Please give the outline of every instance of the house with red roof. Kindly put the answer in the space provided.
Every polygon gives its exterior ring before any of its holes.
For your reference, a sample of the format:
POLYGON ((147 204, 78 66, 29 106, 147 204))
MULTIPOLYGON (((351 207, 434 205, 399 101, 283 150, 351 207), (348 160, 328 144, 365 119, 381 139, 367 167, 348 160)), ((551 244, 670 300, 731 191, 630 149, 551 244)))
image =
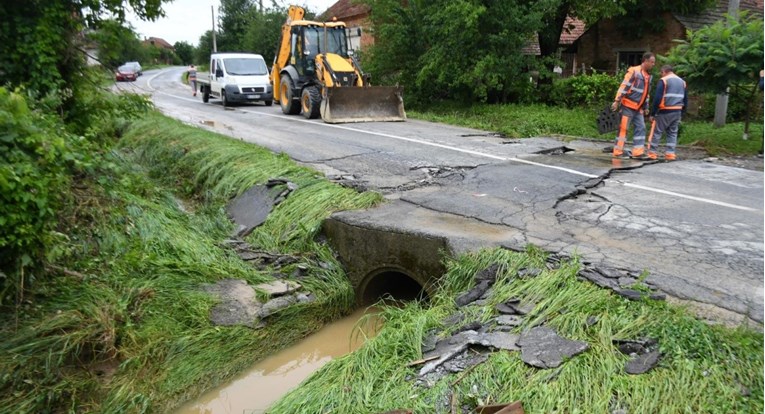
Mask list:
MULTIPOLYGON (((570 51, 576 54, 576 65, 579 71, 593 69, 613 73, 622 68, 639 64, 643 53, 649 51, 659 55, 665 55, 675 44, 673 39, 686 39, 687 30, 695 30, 722 20, 728 9, 728 0, 719 0, 715 6, 698 14, 690 15, 685 15, 669 12, 665 12, 655 18, 662 20, 664 30, 656 33, 648 32, 639 37, 631 36, 620 27, 620 23, 626 17, 620 16, 601 20, 589 27, 571 46, 570 51)), ((744 11, 760 19, 763 19, 763 0, 740 0, 739 10, 744 11)))

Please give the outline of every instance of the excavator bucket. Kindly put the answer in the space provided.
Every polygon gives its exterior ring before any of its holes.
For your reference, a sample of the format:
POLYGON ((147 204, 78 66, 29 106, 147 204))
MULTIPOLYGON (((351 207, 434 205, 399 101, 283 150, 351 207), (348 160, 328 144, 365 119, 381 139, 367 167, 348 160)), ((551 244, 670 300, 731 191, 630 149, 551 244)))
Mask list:
POLYGON ((388 121, 404 121, 406 117, 403 104, 402 88, 385 86, 366 86, 364 87, 345 87, 327 88, 327 92, 321 103, 321 115, 324 122, 329 123, 338 123, 388 121))

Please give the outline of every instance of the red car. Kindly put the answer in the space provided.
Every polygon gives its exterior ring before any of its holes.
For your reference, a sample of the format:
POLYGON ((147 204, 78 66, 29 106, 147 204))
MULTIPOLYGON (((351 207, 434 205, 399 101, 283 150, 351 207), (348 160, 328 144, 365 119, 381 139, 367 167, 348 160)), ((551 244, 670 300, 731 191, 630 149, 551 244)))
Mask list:
POLYGON ((124 65, 119 67, 115 73, 115 81, 135 81, 137 78, 137 74, 132 66, 124 65))

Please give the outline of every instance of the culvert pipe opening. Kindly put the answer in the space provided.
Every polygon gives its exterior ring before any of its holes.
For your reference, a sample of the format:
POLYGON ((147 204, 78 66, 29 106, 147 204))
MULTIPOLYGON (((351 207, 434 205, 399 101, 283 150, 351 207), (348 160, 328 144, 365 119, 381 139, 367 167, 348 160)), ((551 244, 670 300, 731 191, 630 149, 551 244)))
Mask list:
POLYGON ((361 294, 361 305, 369 305, 375 303, 381 299, 391 299, 399 301, 409 301, 414 300, 427 301, 428 297, 427 293, 423 286, 407 274, 400 271, 391 270, 387 270, 376 273, 369 278, 361 294))

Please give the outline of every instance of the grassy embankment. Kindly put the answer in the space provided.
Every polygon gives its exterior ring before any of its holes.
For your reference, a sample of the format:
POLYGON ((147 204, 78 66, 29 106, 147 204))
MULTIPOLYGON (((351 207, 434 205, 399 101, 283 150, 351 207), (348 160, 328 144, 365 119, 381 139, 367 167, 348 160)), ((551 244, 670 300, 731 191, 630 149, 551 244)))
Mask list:
POLYGON ((574 261, 562 264, 558 269, 546 270, 537 278, 521 280, 513 277, 520 268, 527 266, 544 267, 543 255, 537 252, 517 253, 497 249, 480 252, 449 261, 447 273, 431 306, 425 309, 412 302, 403 308, 385 308, 382 314, 384 325, 379 334, 358 351, 330 363, 271 408, 270 413, 379 413, 402 408, 410 409, 417 413, 453 413, 450 406, 453 392, 460 406, 522 401, 526 413, 608 413, 620 408, 633 413, 761 413, 763 409, 763 354, 762 335, 748 330, 710 326, 691 317, 685 311, 661 302, 632 302, 593 285, 576 279, 578 264, 574 261), (453 300, 459 292, 467 289, 474 274, 494 263, 503 266, 488 305, 463 308, 466 324, 475 321, 490 322, 496 315, 493 306, 513 297, 536 302, 537 306, 517 330, 521 331, 543 321, 563 336, 588 342, 590 349, 555 369, 543 370, 525 366, 518 352, 499 351, 470 371, 448 375, 430 388, 418 387, 413 383, 421 366, 407 367, 408 363, 422 358, 420 345, 429 329, 445 330, 440 321, 457 310, 453 300), (636 339, 642 337, 658 338, 663 356, 658 367, 643 375, 628 375, 622 371, 628 357, 621 354, 612 343, 612 339, 636 339), (597 323, 588 327, 587 320, 591 315, 598 318, 597 323))
MULTIPOLYGON (((0 412, 17 413, 48 412, 166 412, 172 407, 197 395, 352 309, 354 292, 328 247, 313 241, 322 220, 334 210, 366 208, 381 201, 379 194, 356 192, 330 183, 313 171, 296 165, 287 157, 152 114, 131 127, 112 154, 114 162, 95 180, 77 182, 72 189, 74 203, 60 214, 67 240, 55 248, 69 251, 68 260, 50 271, 58 274, 45 281, 31 281, 20 306, 0 315, 0 412), (309 275, 300 282, 318 297, 315 303, 292 306, 271 318, 269 326, 258 331, 243 327, 215 327, 207 320, 216 300, 200 291, 200 285, 227 278, 242 278, 252 285, 274 279, 270 271, 257 271, 220 244, 233 229, 222 208, 228 198, 273 177, 284 177, 300 186, 247 239, 255 248, 299 256, 309 275)), ((283 270, 289 274, 297 264, 283 270)))
MULTIPOLYGON (((569 137, 580 137, 600 139, 611 142, 615 133, 599 134, 596 125, 597 110, 582 108, 571 109, 538 105, 509 105, 477 105, 467 108, 451 105, 435 106, 426 110, 408 110, 407 114, 413 118, 445 123, 501 133, 511 138, 558 135, 569 137)), ((763 124, 761 120, 753 120, 750 126, 750 139, 742 140, 744 122, 730 123, 721 128, 715 128, 711 122, 687 120, 683 122, 679 136, 679 144, 700 146, 706 149, 709 154, 715 156, 756 154, 763 146, 763 124)))

